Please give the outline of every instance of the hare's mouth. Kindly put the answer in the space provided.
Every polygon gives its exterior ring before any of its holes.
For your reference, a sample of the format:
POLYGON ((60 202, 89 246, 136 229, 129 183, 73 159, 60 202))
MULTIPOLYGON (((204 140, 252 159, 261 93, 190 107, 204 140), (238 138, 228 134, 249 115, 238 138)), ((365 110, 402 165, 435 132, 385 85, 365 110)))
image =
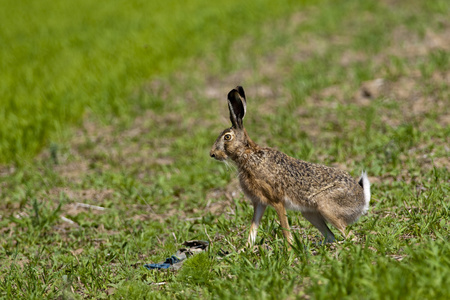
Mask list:
POLYGON ((220 153, 210 153, 210 156, 216 160, 220 161, 224 161, 228 158, 227 156, 220 153))
POLYGON ((227 157, 217 156, 218 155, 214 155, 211 157, 218 161, 226 161, 227 159, 227 157))

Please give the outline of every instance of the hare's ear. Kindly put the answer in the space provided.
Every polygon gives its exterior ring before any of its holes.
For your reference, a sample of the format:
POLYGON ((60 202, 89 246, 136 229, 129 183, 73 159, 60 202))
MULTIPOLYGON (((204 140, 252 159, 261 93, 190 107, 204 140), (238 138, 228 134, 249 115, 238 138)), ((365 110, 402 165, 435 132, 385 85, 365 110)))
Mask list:
POLYGON ((246 102, 244 90, 241 86, 237 86, 235 89, 231 90, 228 94, 228 105, 230 113, 230 119, 234 128, 243 129, 243 119, 246 113, 246 102))

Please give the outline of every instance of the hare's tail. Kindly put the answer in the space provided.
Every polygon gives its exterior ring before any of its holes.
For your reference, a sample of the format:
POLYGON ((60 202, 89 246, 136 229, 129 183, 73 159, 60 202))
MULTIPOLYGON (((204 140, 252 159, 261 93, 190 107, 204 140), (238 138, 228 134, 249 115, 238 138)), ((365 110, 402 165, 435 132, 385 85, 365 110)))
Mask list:
POLYGON ((363 188, 364 194, 364 202, 363 214, 366 215, 369 209, 369 205, 371 196, 370 187, 370 182, 368 178, 367 174, 364 170, 358 182, 361 187, 363 188))

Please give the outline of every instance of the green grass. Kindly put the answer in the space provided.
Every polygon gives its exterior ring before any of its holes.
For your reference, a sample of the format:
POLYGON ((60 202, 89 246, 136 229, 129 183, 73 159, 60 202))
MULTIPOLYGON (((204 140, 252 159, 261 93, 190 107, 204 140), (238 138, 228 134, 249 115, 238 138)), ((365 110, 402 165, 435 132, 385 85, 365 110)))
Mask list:
POLYGON ((165 6, 144 2, 91 3, 17 6, 11 4, 0 12, 2 20, 1 39, 15 43, 0 43, 2 60, 9 72, 0 72, 1 92, 8 105, 2 106, 1 150, 4 160, 14 162, 0 168, 0 298, 11 299, 145 299, 218 299, 447 299, 450 295, 450 217, 449 126, 448 122, 450 54, 447 50, 450 6, 446 1, 399 1, 347 1, 308 4, 253 2, 244 6, 230 0, 210 7, 197 0, 183 6, 171 2, 165 6), (245 125, 255 142, 277 148, 293 156, 346 169, 355 177, 365 168, 372 182, 372 200, 369 214, 350 227, 357 239, 319 247, 320 233, 298 213, 288 212, 296 244, 288 251, 273 208, 267 210, 258 233, 256 249, 239 252, 245 244, 253 210, 238 188, 235 170, 208 158, 208 152, 219 132, 229 125, 225 96, 237 84, 244 85, 249 103, 245 125), (147 271, 143 264, 163 261, 191 238, 211 241, 209 252, 188 259, 179 271, 147 271), (382 77, 382 86, 364 97, 365 87, 382 77), (156 41, 148 48, 142 47, 151 32, 156 41), (101 206, 104 210, 82 208, 77 203, 101 206), (145 11, 151 11, 156 18, 147 18, 145 11), (223 250, 231 253, 223 258, 218 254, 223 250), (188 35, 190 43, 182 44, 188 35))
POLYGON ((216 53, 221 67, 228 65, 223 58, 228 56, 229 44, 236 38, 246 33, 257 33, 259 24, 287 13, 293 8, 303 6, 287 1, 277 4, 262 0, 243 4, 238 1, 221 1, 211 5, 208 1, 194 0, 185 2, 167 1, 163 4, 156 1, 78 1, 74 3, 63 1, 52 1, 18 4, 14 1, 3 0, 0 15, 2 22, 0 29, 0 58, 2 71, 0 77, 0 96, 2 103, 0 111, 0 162, 21 162, 33 157, 51 141, 63 139, 68 133, 66 128, 74 124, 79 125, 86 110, 91 110, 97 115, 108 119, 117 115, 126 115, 130 107, 128 96, 148 78, 173 73, 192 57, 199 57, 212 52, 216 53))

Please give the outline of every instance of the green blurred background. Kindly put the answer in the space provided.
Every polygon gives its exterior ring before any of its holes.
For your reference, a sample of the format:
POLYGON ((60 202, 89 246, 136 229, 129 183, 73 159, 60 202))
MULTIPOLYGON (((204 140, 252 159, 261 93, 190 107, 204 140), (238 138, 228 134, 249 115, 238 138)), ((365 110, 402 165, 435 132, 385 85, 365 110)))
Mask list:
POLYGON ((58 142, 66 137, 73 125, 79 125, 85 112, 90 111, 105 121, 118 116, 126 116, 137 100, 132 97, 134 90, 152 77, 168 74, 183 65, 192 58, 215 52, 219 68, 227 68, 229 47, 232 41, 246 33, 258 31, 257 26, 270 19, 279 17, 305 4, 308 1, 281 1, 277 2, 262 0, 246 2, 232 0, 211 2, 202 0, 178 1, 146 1, 132 0, 92 1, 88 0, 70 1, 23 1, 1 0, 0 21, 0 141, 0 163, 20 163, 31 159, 51 142, 58 142))

